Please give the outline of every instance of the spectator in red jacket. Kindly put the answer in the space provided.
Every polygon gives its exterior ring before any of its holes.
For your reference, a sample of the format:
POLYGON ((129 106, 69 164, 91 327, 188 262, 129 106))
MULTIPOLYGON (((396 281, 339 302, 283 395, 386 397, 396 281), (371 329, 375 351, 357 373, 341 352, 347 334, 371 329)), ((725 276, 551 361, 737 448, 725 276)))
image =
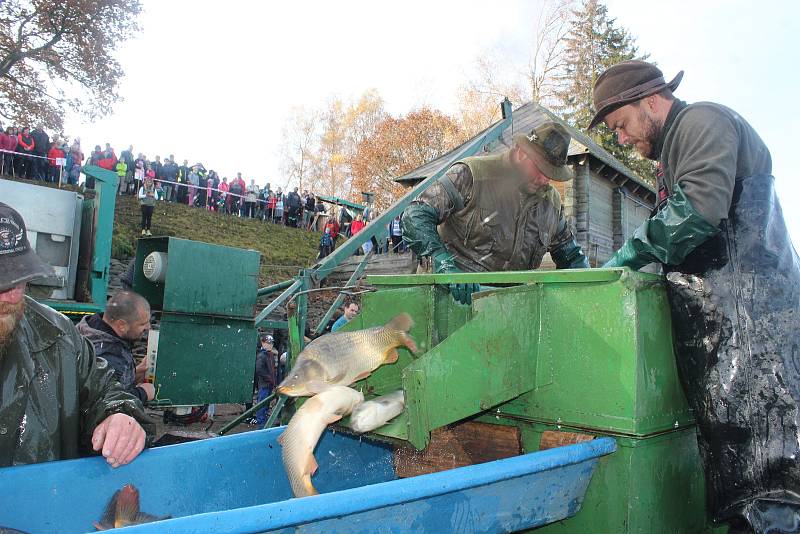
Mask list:
POLYGON ((32 171, 32 158, 27 155, 32 154, 35 147, 35 142, 28 127, 24 127, 17 137, 17 151, 23 154, 15 158, 16 162, 16 177, 30 179, 32 171))
POLYGON ((3 150, 0 153, 0 175, 12 175, 13 171, 12 167, 13 155, 9 153, 13 151, 16 146, 16 137, 12 133, 13 129, 9 127, 5 132, 0 127, 0 150, 3 150))
POLYGON ((327 231, 331 234, 332 244, 331 250, 335 249, 336 244, 336 240, 338 236, 340 228, 339 224, 334 214, 333 213, 326 223, 323 232, 327 231))
POLYGON ((49 182, 59 182, 61 178, 60 171, 61 166, 57 160, 60 159, 65 159, 66 154, 59 141, 51 142, 51 147, 47 154, 49 166, 48 179, 49 182))

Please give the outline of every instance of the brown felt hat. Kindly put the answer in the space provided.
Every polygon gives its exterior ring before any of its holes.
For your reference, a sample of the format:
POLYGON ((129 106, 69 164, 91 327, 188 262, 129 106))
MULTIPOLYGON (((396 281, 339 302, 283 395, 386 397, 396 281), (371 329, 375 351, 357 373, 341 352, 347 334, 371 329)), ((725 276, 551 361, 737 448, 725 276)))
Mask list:
POLYGON ((44 277, 55 276, 55 271, 51 266, 41 260, 31 247, 28 238, 25 224, 19 213, 8 205, 0 202, 0 291, 5 291, 25 282, 44 277))
POLYGON ((593 91, 593 102, 596 112, 588 128, 591 129, 604 119, 606 115, 623 106, 659 92, 666 88, 674 91, 680 83, 683 76, 682 70, 669 83, 665 82, 662 71, 653 64, 638 60, 629 60, 614 65, 601 74, 595 84, 593 91))
POLYGON ((520 134, 514 136, 514 141, 537 165, 542 173, 552 180, 561 182, 570 180, 574 175, 567 163, 568 148, 572 137, 564 126, 556 122, 548 121, 535 128, 528 135, 520 134))

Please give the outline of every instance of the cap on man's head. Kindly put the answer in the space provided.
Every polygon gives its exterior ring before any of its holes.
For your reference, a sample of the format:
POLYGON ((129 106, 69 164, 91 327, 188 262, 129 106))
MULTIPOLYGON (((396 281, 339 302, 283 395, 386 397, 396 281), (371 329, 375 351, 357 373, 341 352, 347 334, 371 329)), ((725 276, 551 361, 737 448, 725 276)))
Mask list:
POLYGON ((567 157, 571 136, 564 126, 556 122, 548 120, 535 128, 528 135, 520 134, 514 136, 514 141, 537 165, 542 173, 551 179, 557 181, 568 181, 574 176, 567 163, 567 157))
POLYGON ((667 88, 673 91, 677 88, 683 78, 683 71, 679 72, 669 83, 665 82, 662 71, 653 64, 638 60, 629 60, 614 65, 601 74, 595 83, 593 91, 593 102, 596 112, 588 128, 591 129, 604 119, 606 115, 623 106, 659 92, 667 88))
POLYGON ((44 277, 56 275, 54 269, 49 265, 41 260, 30 245, 24 221, 18 212, 0 201, 0 291, 5 291, 25 282, 44 277))
POLYGON ((271 335, 266 334, 261 336, 261 340, 262 342, 266 342, 273 343, 274 341, 274 339, 272 335, 271 335))

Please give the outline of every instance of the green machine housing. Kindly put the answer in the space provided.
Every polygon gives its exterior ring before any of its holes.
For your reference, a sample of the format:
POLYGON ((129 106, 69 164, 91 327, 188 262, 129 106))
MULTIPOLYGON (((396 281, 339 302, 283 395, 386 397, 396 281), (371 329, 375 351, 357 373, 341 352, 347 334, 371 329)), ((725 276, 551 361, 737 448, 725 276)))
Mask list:
POLYGON ((257 335, 254 320, 260 261, 259 252, 169 237, 140 238, 137 249, 133 290, 147 298, 154 312, 161 312, 155 368, 156 404, 172 406, 212 403, 242 403, 251 401, 257 335))
POLYGON ((425 449, 433 429, 468 420, 518 427, 523 452, 538 451, 544 431, 571 432, 617 438, 618 451, 601 459, 580 511, 575 517, 542 528, 543 532, 685 533, 711 531, 705 511, 705 488, 693 417, 679 384, 672 346, 672 328, 663 277, 621 269, 582 270, 368 277, 368 282, 379 290, 363 295, 363 313, 344 328, 351 330, 381 325, 403 310, 416 320, 411 332, 421 349, 416 356, 402 348, 397 364, 384 365, 356 386, 367 398, 404 388, 407 410, 371 437, 425 449), (455 303, 445 285, 451 282, 477 283, 494 288, 477 294, 471 307, 455 303))

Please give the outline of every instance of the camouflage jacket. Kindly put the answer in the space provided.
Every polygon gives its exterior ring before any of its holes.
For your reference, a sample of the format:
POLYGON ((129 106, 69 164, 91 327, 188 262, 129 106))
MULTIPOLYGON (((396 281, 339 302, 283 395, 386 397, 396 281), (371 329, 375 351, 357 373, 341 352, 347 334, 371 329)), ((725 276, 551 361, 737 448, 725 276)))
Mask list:
POLYGON ((539 268, 545 254, 574 241, 574 235, 564 218, 559 192, 549 184, 533 192, 528 191, 526 181, 511 165, 509 151, 498 155, 470 157, 453 165, 444 178, 430 187, 416 200, 434 208, 438 216, 438 233, 447 249, 454 254, 457 267, 467 272, 526 270, 539 268))

